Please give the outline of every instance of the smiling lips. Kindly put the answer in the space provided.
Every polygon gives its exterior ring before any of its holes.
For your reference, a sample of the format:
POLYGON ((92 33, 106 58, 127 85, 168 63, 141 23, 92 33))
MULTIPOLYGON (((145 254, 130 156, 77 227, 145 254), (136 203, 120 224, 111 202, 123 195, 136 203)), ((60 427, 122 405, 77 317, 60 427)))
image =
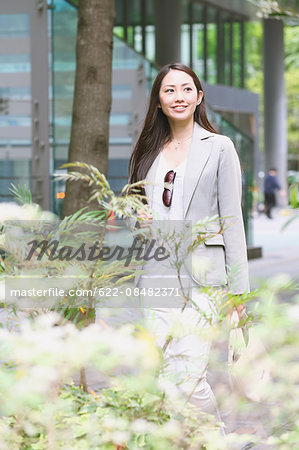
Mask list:
POLYGON ((188 105, 179 105, 172 107, 174 110, 178 111, 182 111, 186 110, 187 106, 188 105))

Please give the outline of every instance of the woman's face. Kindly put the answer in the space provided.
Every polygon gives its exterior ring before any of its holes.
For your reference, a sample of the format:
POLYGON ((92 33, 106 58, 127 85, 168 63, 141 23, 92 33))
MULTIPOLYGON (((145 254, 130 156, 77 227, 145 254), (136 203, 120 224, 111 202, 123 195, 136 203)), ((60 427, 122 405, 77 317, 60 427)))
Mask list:
POLYGON ((159 94, 160 102, 159 106, 170 122, 193 120, 195 110, 197 106, 201 101, 203 94, 201 90, 199 96, 195 85, 191 76, 184 72, 179 70, 170 70, 162 81, 159 94))

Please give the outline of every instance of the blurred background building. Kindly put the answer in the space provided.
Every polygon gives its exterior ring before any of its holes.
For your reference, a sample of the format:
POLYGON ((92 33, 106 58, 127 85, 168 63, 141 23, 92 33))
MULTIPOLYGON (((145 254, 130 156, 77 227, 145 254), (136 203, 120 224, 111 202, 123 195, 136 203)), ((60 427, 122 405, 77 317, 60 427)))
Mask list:
MULTIPOLYGON (((146 109, 149 90, 159 67, 171 61, 181 61, 194 69, 203 83, 209 108, 209 117, 222 133, 231 137, 240 155, 243 170, 244 204, 244 215, 248 244, 252 243, 250 222, 254 181, 261 167, 259 144, 259 96, 247 89, 248 25, 257 19, 258 8, 249 0, 115 0, 116 12, 114 35, 112 95, 113 101, 110 122, 109 179, 116 192, 127 182, 128 162, 134 142, 140 130, 146 109)), ((77 0, 1 0, 0 19, 0 202, 11 201, 9 187, 11 183, 30 186, 34 199, 44 207, 59 213, 64 195, 64 185, 54 179, 60 167, 67 159, 74 85, 77 14, 77 0)), ((264 77, 265 81, 264 168, 276 165, 283 185, 286 177, 287 165, 286 112, 284 81, 283 21, 275 19, 264 19, 264 77)))

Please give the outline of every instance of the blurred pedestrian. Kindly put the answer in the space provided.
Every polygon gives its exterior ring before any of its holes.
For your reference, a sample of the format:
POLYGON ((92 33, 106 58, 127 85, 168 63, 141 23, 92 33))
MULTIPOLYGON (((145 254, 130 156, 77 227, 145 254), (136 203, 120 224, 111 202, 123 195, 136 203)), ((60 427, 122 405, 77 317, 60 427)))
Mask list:
POLYGON ((265 179, 265 186, 264 190, 265 198, 265 213, 269 219, 273 218, 271 213, 274 206, 276 206, 276 199, 275 195, 276 191, 280 191, 281 195, 285 197, 285 191, 283 190, 282 189, 280 184, 277 178, 277 171, 275 168, 271 168, 268 173, 265 179))

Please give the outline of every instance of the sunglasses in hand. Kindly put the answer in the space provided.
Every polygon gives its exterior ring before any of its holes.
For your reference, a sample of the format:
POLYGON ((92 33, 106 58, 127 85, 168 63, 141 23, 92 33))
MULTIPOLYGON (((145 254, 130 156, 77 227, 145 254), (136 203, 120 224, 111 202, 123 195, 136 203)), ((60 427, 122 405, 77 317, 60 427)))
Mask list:
POLYGON ((172 170, 168 171, 170 172, 167 172, 164 178, 164 189, 162 197, 162 199, 164 206, 169 207, 170 207, 172 202, 173 192, 174 181, 177 173, 172 170))

